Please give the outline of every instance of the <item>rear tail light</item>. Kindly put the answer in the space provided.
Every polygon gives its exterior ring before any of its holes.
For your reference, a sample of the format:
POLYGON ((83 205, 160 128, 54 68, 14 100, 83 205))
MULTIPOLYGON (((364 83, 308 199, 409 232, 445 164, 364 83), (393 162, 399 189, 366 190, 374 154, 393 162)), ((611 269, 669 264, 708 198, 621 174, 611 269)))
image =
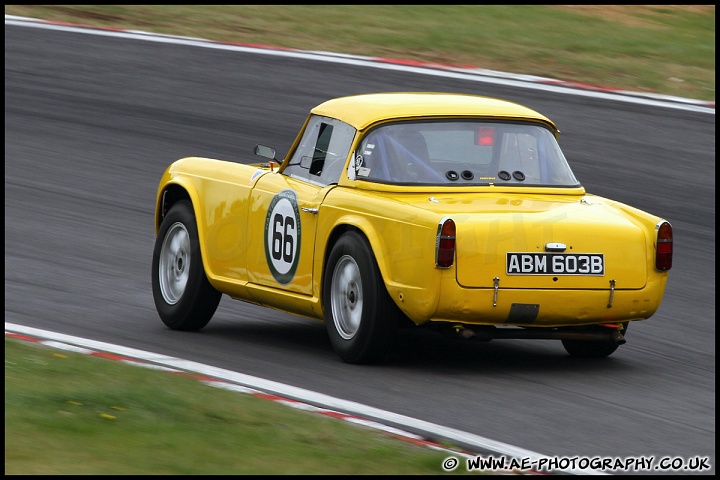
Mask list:
POLYGON ((436 266, 440 268, 448 268, 452 266, 454 261, 455 253, 456 226, 453 220, 449 218, 444 218, 438 225, 436 244, 436 266))
POLYGON ((656 226, 657 235, 656 244, 656 253, 655 266, 657 270, 662 271, 670 270, 672 266, 673 246, 673 238, 672 227, 670 223, 666 221, 661 221, 656 226))

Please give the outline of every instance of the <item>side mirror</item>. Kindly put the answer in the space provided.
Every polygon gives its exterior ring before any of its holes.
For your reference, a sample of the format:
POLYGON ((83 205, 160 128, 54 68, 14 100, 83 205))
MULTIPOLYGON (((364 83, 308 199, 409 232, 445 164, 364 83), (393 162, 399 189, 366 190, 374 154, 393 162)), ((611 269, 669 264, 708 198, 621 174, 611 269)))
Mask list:
POLYGON ((302 156, 301 159, 300 166, 301 168, 309 170, 311 166, 312 162, 312 157, 308 156, 302 156))
POLYGON ((276 150, 273 148, 262 145, 256 145, 254 149, 255 155, 261 156, 267 158, 271 160, 275 160, 276 150))

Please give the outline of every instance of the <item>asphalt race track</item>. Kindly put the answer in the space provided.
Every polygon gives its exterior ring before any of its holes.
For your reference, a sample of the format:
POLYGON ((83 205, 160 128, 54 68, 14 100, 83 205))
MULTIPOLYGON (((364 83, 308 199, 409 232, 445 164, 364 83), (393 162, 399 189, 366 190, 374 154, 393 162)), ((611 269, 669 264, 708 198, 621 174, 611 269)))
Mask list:
POLYGON ((546 455, 598 457, 709 457, 715 472, 715 113, 641 104, 363 66, 5 25, 5 321, 182 358, 299 387, 480 435, 546 455), (577 177, 590 192, 616 199, 668 219, 675 229, 674 262, 661 310, 651 319, 630 325, 626 343, 610 358, 592 361, 569 358, 559 341, 523 340, 470 343, 421 331, 404 331, 387 365, 355 366, 342 363, 333 352, 322 323, 223 298, 213 321, 199 333, 174 332, 162 325, 152 302, 150 267, 154 239, 153 212, 157 182, 168 163, 191 154, 254 164, 253 146, 258 143, 274 146, 283 157, 311 107, 331 97, 378 91, 450 91, 494 96, 522 103, 552 118, 561 129, 560 143, 577 177))

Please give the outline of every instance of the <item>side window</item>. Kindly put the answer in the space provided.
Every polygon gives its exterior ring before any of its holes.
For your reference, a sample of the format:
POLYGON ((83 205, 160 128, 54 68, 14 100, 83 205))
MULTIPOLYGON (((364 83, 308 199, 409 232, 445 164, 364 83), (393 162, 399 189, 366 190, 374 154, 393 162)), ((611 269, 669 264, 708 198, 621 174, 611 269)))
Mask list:
POLYGON ((518 134, 519 159, 521 167, 521 171, 526 175, 526 181, 532 183, 541 183, 541 178, 539 164, 537 140, 535 136, 528 134, 518 134))
POLYGON ((322 186, 337 183, 344 169, 350 148, 356 132, 354 128, 335 119, 313 115, 309 120, 300 142, 289 162, 281 173, 322 186))
POLYGON ((509 171, 507 172, 521 171, 525 177, 523 181, 527 183, 540 183, 540 175, 538 153, 537 139, 533 135, 523 133, 513 132, 504 134, 503 147, 500 158, 499 169, 509 171))

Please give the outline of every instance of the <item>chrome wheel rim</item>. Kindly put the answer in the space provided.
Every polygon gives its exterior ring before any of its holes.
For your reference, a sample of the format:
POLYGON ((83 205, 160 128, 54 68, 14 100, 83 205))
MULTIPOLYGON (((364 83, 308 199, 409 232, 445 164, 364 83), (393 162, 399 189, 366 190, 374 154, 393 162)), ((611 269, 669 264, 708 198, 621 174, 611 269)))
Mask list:
POLYGON ((353 339, 360 327, 363 304, 363 293, 359 267, 351 256, 345 255, 338 260, 333 273, 331 289, 331 299, 332 315, 336 330, 341 337, 346 340, 353 339))
POLYGON ((189 234, 185 226, 178 221, 169 228, 164 238, 160 253, 158 272, 160 289, 164 299, 168 304, 173 305, 177 303, 181 298, 186 288, 189 276, 189 270, 191 257, 190 252, 191 251, 189 234))

